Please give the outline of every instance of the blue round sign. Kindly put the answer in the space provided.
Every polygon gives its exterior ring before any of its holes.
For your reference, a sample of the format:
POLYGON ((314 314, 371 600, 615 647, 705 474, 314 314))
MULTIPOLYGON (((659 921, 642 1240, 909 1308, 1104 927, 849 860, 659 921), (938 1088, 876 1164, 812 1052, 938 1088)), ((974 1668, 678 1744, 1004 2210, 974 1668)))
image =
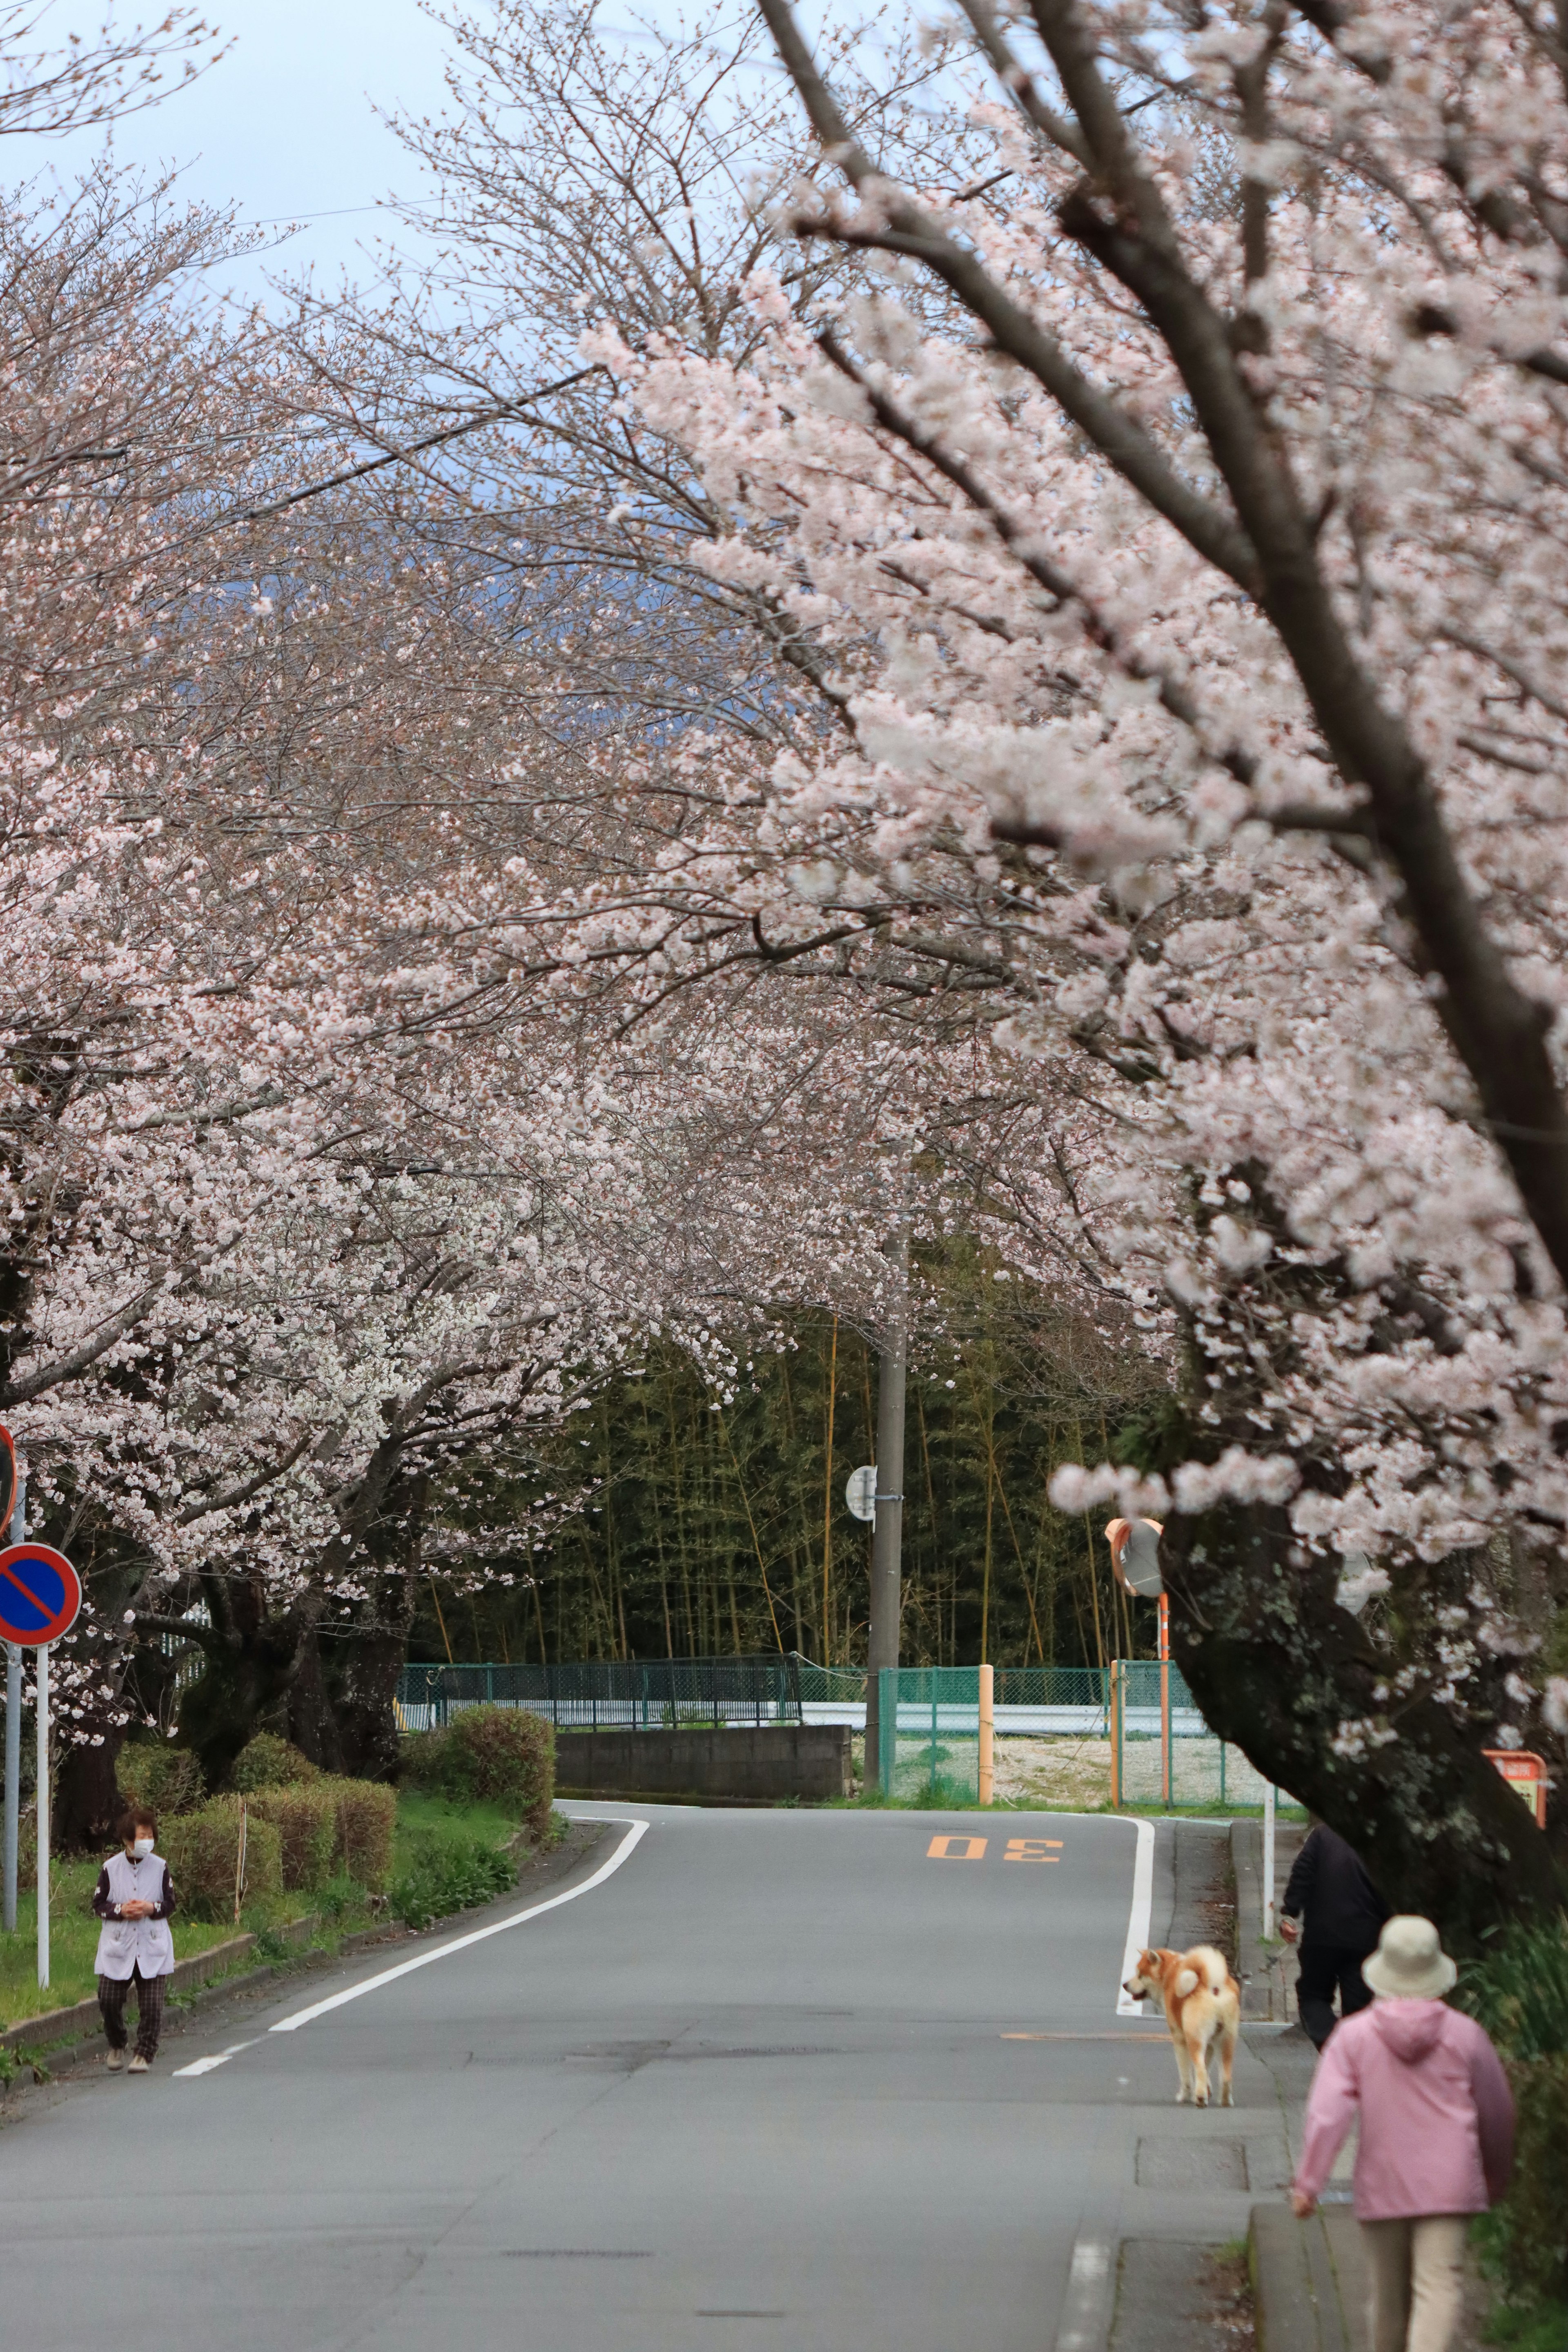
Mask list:
POLYGON ((65 1556, 42 1544, 25 1542, 0 1550, 0 1639, 19 1645, 38 1645, 53 1642, 70 1629, 80 1609, 82 1594, 78 1572, 65 1556))

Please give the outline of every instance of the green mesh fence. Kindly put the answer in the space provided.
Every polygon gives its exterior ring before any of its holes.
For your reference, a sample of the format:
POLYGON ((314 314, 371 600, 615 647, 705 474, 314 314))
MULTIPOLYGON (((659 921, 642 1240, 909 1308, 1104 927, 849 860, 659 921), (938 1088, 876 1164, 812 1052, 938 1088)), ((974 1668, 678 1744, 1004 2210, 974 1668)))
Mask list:
POLYGON ((973 1803, 979 1796, 979 1668, 885 1669, 879 1675, 878 1714, 879 1785, 885 1796, 938 1806, 973 1803))
MULTIPOLYGON (((997 1730, 1010 1732, 1108 1734, 1109 1673, 1096 1668, 1000 1665, 994 1668, 997 1730)), ((795 1661, 801 1703, 805 1709, 865 1706, 867 1672, 860 1667, 823 1666, 803 1658, 795 1661)), ((975 1674, 976 1668, 921 1668, 921 1672, 975 1674)))
POLYGON ((464 1707, 491 1705, 525 1708, 546 1716, 558 1728, 616 1727, 647 1728, 802 1721, 801 1698, 794 1658, 777 1655, 727 1658, 531 1664, 415 1664, 403 1669, 396 1690, 399 1727, 411 1732, 440 1727, 464 1707))
MULTIPOLYGON (((1215 1808, 1261 1807, 1267 1783, 1239 1748, 1217 1738, 1207 1727, 1183 1676, 1173 1665, 1163 1668, 1155 1661, 1122 1661, 1111 1672, 1110 1731, 1114 1751, 1114 1789, 1121 1804, 1215 1808), (1169 1676, 1169 1731, 1162 1708, 1162 1674, 1169 1676)), ((1276 1801, 1281 1814, 1300 1815, 1303 1809, 1285 1790, 1279 1790, 1276 1801)))

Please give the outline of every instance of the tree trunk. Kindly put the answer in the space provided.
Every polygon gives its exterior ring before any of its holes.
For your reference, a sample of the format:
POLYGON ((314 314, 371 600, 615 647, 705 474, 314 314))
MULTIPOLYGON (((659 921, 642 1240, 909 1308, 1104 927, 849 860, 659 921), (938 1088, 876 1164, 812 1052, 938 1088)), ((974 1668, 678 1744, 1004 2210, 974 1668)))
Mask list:
POLYGON ((300 1613, 268 1614, 260 1582, 215 1574, 202 1578, 202 1590, 214 1621, 212 1633, 203 1640, 206 1661, 202 1675, 181 1696, 178 1722, 182 1739, 198 1754, 210 1789, 226 1787, 238 1752, 268 1720, 279 1721, 289 1707, 291 1689, 300 1669, 309 1622, 300 1613))
POLYGON ((289 1737, 309 1760, 323 1770, 335 1774, 343 1769, 342 1748, 322 1662, 319 1634, 320 1604, 311 1595, 301 1609, 300 1635, 295 1671, 290 1679, 288 1696, 289 1737))
POLYGON ((121 1742, 117 1730, 97 1746, 78 1746, 66 1750, 56 1776, 51 1811, 51 1843, 61 1854, 99 1847, 112 1839, 121 1809, 115 1766, 121 1742))
POLYGON ((394 1777, 398 1760, 398 1734, 394 1706, 397 1681, 405 1662, 416 1606, 416 1579, 411 1571, 379 1579, 373 1601, 373 1622, 331 1648, 329 1673, 343 1771, 361 1777, 381 1780, 394 1777))
POLYGON ((1171 1520, 1163 1546, 1175 1659, 1211 1728, 1241 1748, 1260 1772, 1303 1801, 1353 1844, 1393 1907, 1432 1916, 1455 1949, 1474 1948, 1486 1929, 1509 1917, 1542 1917, 1568 1905, 1568 1842, 1561 1821, 1544 1834, 1482 1751, 1483 1732, 1466 1728, 1447 1706, 1424 1694, 1391 1697, 1399 1662, 1374 1650, 1357 1621, 1336 1604, 1337 1562, 1305 1559, 1284 1507, 1226 1503, 1201 1516, 1171 1520))

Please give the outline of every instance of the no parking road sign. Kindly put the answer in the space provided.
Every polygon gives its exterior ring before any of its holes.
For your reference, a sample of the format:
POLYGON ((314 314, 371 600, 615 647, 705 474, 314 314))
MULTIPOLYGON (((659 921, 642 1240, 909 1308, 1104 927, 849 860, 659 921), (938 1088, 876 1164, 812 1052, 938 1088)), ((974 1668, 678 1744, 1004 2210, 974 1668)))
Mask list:
POLYGON ((0 1639, 18 1645, 34 1646, 53 1643, 70 1629, 80 1609, 82 1594, 79 1575, 65 1555, 37 1542, 22 1542, 0 1550, 0 1639))

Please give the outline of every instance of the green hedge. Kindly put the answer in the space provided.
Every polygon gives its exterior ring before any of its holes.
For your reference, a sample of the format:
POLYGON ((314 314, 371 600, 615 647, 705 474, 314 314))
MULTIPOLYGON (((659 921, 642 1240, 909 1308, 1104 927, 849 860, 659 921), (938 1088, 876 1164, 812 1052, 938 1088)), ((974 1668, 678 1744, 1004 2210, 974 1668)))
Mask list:
POLYGON ((293 1744, 273 1734, 258 1734, 238 1752, 230 1777, 233 1790, 247 1793, 265 1788, 297 1785, 321 1778, 320 1771, 293 1744))
POLYGON ((493 1804, 521 1818, 536 1843, 547 1839, 554 1792, 554 1739, 552 1726, 541 1716, 524 1708, 483 1705, 457 1711, 444 1730, 415 1735, 405 1743, 403 1769, 411 1785, 456 1800, 493 1804))
MULTIPOLYGON (((217 1797, 196 1811, 172 1818, 160 1826, 160 1846, 170 1870, 178 1906, 194 1917, 214 1919, 232 1916, 240 1827, 240 1799, 237 1794, 217 1797)), ((251 1812, 247 1821, 246 1892, 251 1895, 279 1894, 283 1888, 281 1841, 278 1828, 251 1812)))
POLYGON ((312 1786, 329 1796, 334 1808, 333 1865, 373 1893, 384 1893, 390 1883, 396 1814, 396 1792, 385 1784, 353 1779, 324 1776, 312 1786))
POLYGON ((294 1786, 260 1785, 253 1789, 246 1799, 250 1819, 267 1822, 278 1831, 281 1844, 282 1882, 286 1890, 316 1890, 333 1875, 339 1825, 338 1807, 331 1784, 317 1780, 294 1786))
POLYGON ((193 1751, 168 1744, 139 1741, 122 1746, 116 1760, 116 1780, 121 1794, 129 1803, 149 1805, 159 1818, 193 1813, 205 1802, 206 1790, 201 1764, 193 1751))

